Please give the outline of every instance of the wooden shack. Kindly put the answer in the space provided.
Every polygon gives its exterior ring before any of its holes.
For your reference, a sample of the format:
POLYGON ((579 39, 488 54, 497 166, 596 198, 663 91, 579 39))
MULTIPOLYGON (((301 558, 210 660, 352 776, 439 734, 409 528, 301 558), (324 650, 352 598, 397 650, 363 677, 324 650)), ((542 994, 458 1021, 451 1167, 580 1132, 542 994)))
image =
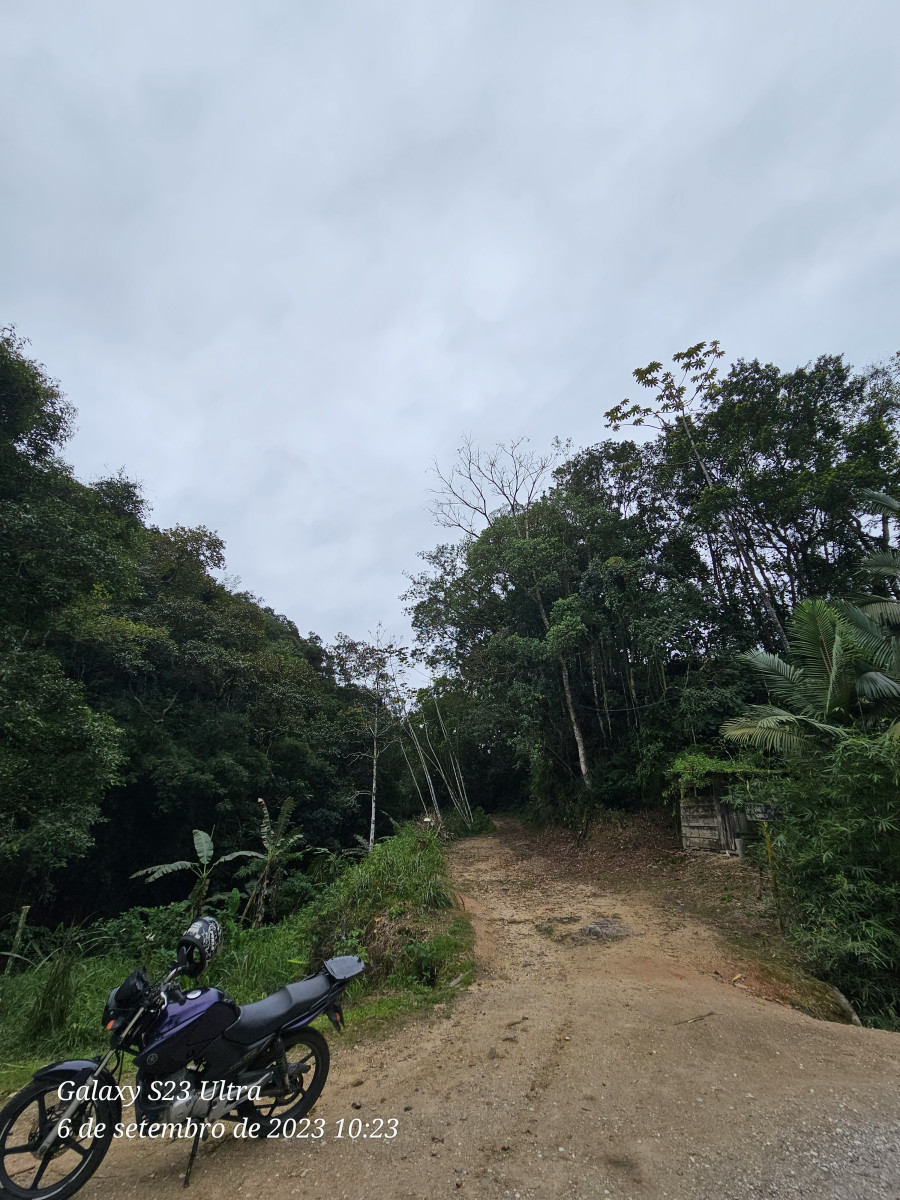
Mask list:
POLYGON ((738 841, 748 833, 748 823, 744 812, 731 806, 725 799, 735 785, 746 780, 748 775, 758 773, 758 768, 738 761, 714 758, 699 746, 678 756, 668 774, 677 785, 680 803, 680 823, 683 849, 696 850, 739 852, 738 841))
POLYGON ((683 849, 737 852, 736 838, 746 835, 748 827, 743 813, 736 811, 716 796, 699 794, 682 800, 680 807, 681 830, 683 849))

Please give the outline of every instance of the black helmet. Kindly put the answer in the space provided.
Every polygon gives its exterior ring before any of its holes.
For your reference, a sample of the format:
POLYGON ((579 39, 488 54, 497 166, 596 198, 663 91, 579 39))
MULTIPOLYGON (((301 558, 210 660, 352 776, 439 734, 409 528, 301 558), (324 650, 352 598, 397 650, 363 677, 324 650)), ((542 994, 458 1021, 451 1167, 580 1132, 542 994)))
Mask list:
POLYGON ((193 978, 198 976, 206 970, 220 949, 223 939, 222 927, 215 918, 208 916, 197 918, 182 935, 178 943, 176 962, 184 974, 193 978))

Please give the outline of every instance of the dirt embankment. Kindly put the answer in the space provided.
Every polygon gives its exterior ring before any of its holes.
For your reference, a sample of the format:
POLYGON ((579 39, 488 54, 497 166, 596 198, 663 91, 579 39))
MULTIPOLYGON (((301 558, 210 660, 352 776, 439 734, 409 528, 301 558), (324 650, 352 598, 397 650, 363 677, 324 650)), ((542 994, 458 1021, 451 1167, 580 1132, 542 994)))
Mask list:
MULTIPOLYGON (((202 1147, 191 1187, 193 1198, 326 1196, 331 1200, 430 1200, 447 1196, 549 1200, 590 1197, 719 1200, 801 1196, 841 1200, 900 1198, 900 1036, 816 1019, 785 1002, 803 995, 784 971, 737 952, 715 929, 753 925, 751 874, 737 861, 673 859, 673 870, 645 849, 646 887, 637 891, 626 845, 617 859, 614 832, 580 855, 578 870, 564 860, 564 838, 541 839, 506 821, 495 835, 458 843, 452 855, 457 886, 475 929, 479 977, 450 1009, 412 1023, 380 1041, 335 1047, 331 1078, 314 1113, 326 1122, 322 1141, 222 1142, 202 1147), (335 1139, 336 1121, 356 1117, 373 1131, 377 1118, 398 1118, 395 1140, 335 1139), (708 916, 714 902, 724 909, 720 920, 708 916)), ((97 1200, 146 1192, 167 1196, 179 1193, 187 1146, 118 1143, 82 1195, 97 1200)))

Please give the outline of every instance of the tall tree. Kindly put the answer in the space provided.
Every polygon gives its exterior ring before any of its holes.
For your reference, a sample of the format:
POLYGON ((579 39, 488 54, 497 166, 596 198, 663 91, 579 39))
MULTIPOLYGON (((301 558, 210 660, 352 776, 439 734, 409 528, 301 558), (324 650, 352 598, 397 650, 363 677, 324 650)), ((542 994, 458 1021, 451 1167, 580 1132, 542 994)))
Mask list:
POLYGON ((470 438, 463 441, 454 464, 446 473, 436 466, 435 471, 440 484, 432 510, 439 524, 460 529, 473 541, 479 529, 484 530, 483 542, 501 542, 504 574, 527 578, 548 645, 554 648, 582 778, 587 779, 589 766, 584 737, 574 699, 567 656, 572 641, 559 626, 553 630, 544 592, 559 582, 560 574, 554 562, 554 547, 547 535, 538 538, 533 517, 552 468, 566 448, 556 443, 552 455, 536 455, 527 448, 527 439, 520 438, 485 453, 470 438))
POLYGON ((369 830, 367 844, 370 851, 374 847, 379 783, 379 769, 384 752, 399 741, 401 724, 401 707, 397 696, 396 674, 408 655, 405 648, 385 637, 383 628, 379 623, 372 642, 358 641, 340 633, 329 650, 339 675, 345 685, 354 689, 355 697, 351 708, 364 748, 359 752, 370 761, 369 787, 370 805, 369 830))

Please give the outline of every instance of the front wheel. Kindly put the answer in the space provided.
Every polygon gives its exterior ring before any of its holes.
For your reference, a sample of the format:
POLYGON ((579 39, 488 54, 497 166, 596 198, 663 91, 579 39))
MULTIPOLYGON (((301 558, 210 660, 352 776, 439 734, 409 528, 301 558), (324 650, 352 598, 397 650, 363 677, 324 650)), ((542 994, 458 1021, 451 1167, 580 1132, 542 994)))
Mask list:
POLYGON ((90 1100, 81 1105, 71 1120, 68 1135, 59 1139, 41 1159, 36 1150, 68 1104, 59 1101, 57 1090, 62 1080, 32 1082, 13 1097, 0 1113, 0 1197, 9 1197, 15 1200, 63 1200, 76 1192, 98 1168, 108 1150, 114 1133, 112 1115, 104 1104, 90 1100), (99 1136, 96 1131, 98 1123, 106 1126, 99 1136))
MULTIPOLYGON (((264 1094, 256 1101, 246 1101, 238 1108, 239 1116, 248 1118, 251 1123, 259 1123, 263 1137, 272 1129, 272 1119, 276 1118, 282 1123, 288 1119, 297 1119, 309 1112, 321 1094, 329 1072, 330 1054, 327 1040, 317 1031, 308 1027, 284 1036, 285 1054, 289 1090, 264 1094)), ((275 1054, 258 1065, 273 1068, 277 1075, 284 1066, 275 1054)))

